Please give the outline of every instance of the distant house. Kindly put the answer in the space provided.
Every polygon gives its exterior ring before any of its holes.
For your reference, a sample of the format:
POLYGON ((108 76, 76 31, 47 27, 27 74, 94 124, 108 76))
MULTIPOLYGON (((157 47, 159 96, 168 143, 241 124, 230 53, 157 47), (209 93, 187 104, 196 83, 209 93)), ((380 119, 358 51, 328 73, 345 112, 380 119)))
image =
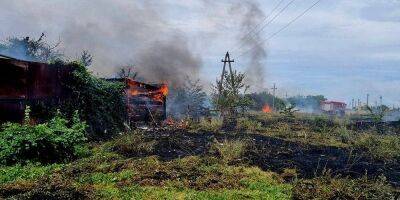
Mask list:
POLYGON ((337 115, 344 116, 346 109, 347 104, 343 102, 333 101, 322 101, 321 104, 321 109, 324 113, 332 115, 337 115))

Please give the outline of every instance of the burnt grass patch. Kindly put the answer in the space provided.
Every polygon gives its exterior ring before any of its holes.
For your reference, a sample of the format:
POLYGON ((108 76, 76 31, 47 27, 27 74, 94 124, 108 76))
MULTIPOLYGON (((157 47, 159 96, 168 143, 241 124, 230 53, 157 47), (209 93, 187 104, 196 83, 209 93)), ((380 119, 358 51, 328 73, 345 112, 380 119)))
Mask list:
POLYGON ((166 161, 189 156, 215 156, 215 152, 211 148, 213 143, 217 141, 232 140, 242 140, 247 141, 248 145, 241 159, 230 163, 235 164, 239 163, 259 167, 264 170, 268 170, 281 173, 288 169, 294 169, 300 178, 314 178, 329 173, 335 176, 339 176, 355 178, 360 178, 366 176, 372 178, 376 178, 383 174, 386 177, 389 183, 396 187, 400 187, 400 164, 398 159, 387 161, 375 159, 366 152, 359 149, 321 145, 306 144, 258 134, 215 133, 209 132, 199 132, 193 133, 183 129, 163 129, 148 131, 143 135, 146 141, 156 141, 151 152, 135 157, 144 157, 154 155, 158 156, 160 160, 166 161))

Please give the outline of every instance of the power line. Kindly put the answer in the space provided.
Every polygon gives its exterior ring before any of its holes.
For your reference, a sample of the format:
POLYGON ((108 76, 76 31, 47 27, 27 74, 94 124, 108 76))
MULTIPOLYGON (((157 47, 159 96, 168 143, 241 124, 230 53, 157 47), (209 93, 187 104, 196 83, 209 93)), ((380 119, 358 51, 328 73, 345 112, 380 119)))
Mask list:
POLYGON ((272 10, 262 21, 255 26, 240 39, 245 39, 250 36, 251 36, 252 33, 257 30, 259 26, 265 22, 279 7, 285 0, 280 0, 278 3, 272 10))
MULTIPOLYGON (((292 0, 284 6, 280 11, 279 9, 279 12, 274 15, 273 18, 268 21, 267 22, 267 23, 263 25, 260 29, 253 34, 252 34, 245 38, 247 40, 255 36, 263 31, 268 25, 273 24, 271 23, 275 21, 275 19, 276 19, 292 4, 293 4, 295 0, 292 0)), ((245 46, 243 45, 241 45, 237 50, 239 51, 240 50, 245 46)))
POLYGON ((323 0, 317 0, 316 2, 309 7, 299 15, 293 19, 287 24, 277 31, 269 36, 269 37, 256 44, 256 46, 249 49, 243 52, 238 56, 236 57, 240 57, 248 53, 254 48, 271 39, 281 32, 287 28, 292 24, 295 22, 318 4, 318 3, 323 0))

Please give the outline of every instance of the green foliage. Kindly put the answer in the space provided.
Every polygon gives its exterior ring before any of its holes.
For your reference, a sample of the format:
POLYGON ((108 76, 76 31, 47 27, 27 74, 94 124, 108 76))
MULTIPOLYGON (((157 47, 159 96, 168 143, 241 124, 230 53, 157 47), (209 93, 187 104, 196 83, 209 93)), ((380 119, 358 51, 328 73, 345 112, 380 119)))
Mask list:
POLYGON ((78 116, 78 112, 75 112, 71 123, 61 116, 60 112, 57 112, 56 116, 49 122, 44 124, 32 125, 29 124, 29 106, 26 111, 25 122, 24 124, 7 123, 3 125, 2 129, 0 132, 0 164, 7 164, 19 162, 24 162, 29 160, 45 162, 52 162, 66 160, 75 156, 75 150, 77 145, 82 145, 85 140, 85 130, 87 126, 85 122, 81 122, 78 116))
POLYGON ((216 84, 213 89, 212 101, 215 108, 220 112, 223 119, 223 127, 230 129, 236 127, 236 118, 238 113, 246 111, 251 104, 251 99, 245 95, 249 86, 244 83, 245 74, 235 71, 231 73, 227 73, 223 74, 223 78, 222 82, 217 80, 216 84))
POLYGON ((275 98, 273 95, 266 92, 263 92, 259 93, 255 93, 245 95, 248 96, 252 101, 252 105, 251 103, 250 109, 257 111, 261 111, 265 105, 270 105, 272 108, 273 102, 274 100, 275 102, 275 106, 276 110, 280 110, 284 109, 286 104, 284 100, 280 98, 275 96, 275 98))
POLYGON ((67 113, 68 116, 75 110, 80 110, 82 118, 87 122, 89 138, 97 140, 109 138, 123 130, 127 114, 126 111, 125 98, 124 93, 125 85, 121 83, 110 82, 96 77, 91 74, 84 65, 78 62, 70 63, 74 68, 73 76, 64 84, 71 90, 71 94, 69 98, 64 101, 60 107, 63 113, 67 113))
POLYGON ((386 135, 366 134, 362 134, 361 136, 354 141, 356 147, 367 151, 371 156, 375 158, 384 160, 389 161, 393 159, 400 159, 400 137, 395 135, 386 135))
POLYGON ((0 185, 3 184, 19 181, 26 181, 35 180, 51 173, 52 171, 61 169, 63 165, 57 164, 55 164, 43 166, 42 165, 29 163, 29 164, 23 166, 19 164, 13 166, 1 167, 0 170, 0 185))

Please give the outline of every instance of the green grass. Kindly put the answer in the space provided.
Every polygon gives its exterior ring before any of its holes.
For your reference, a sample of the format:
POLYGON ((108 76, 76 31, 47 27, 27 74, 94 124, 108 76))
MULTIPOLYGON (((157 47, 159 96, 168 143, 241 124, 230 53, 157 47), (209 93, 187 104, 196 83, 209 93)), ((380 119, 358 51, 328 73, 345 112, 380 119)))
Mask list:
POLYGON ((133 196, 136 199, 290 199, 291 193, 291 186, 280 182, 278 177, 273 173, 264 172, 257 168, 247 168, 223 167, 214 166, 202 169, 204 174, 200 175, 194 184, 200 185, 211 180, 216 181, 213 176, 215 172, 220 171, 223 175, 219 177, 221 182, 228 187, 224 188, 217 185, 210 185, 210 189, 197 189, 181 183, 188 180, 171 180, 164 182, 163 186, 151 186, 151 182, 140 185, 133 183, 123 183, 136 175, 131 171, 124 171, 120 173, 110 173, 106 174, 100 173, 94 173, 86 176, 86 178, 79 180, 84 180, 82 184, 89 184, 93 187, 96 198, 109 199, 117 198, 120 199, 131 199, 133 196), (233 176, 240 177, 239 179, 232 178, 233 176), (230 183, 230 181, 237 181, 237 183, 230 183), (211 187, 217 187, 214 189, 211 187))
POLYGON ((3 184, 20 181, 28 181, 35 180, 44 176, 50 174, 54 171, 61 170, 63 166, 63 165, 56 164, 44 166, 39 164, 29 164, 24 166, 17 164, 18 165, 0 167, 0 185, 3 184))
MULTIPOLYGON (((132 134, 124 135, 109 141, 96 144, 90 144, 91 148, 83 150, 85 156, 67 164, 40 165, 36 164, 5 166, 0 166, 0 198, 12 197, 16 194, 30 194, 23 197, 35 194, 60 193, 55 195, 81 195, 89 199, 215 199, 219 200, 228 199, 306 199, 317 198, 321 199, 350 198, 377 198, 384 199, 393 196, 393 188, 382 178, 375 180, 364 178, 355 179, 324 176, 311 179, 301 179, 296 169, 282 169, 283 173, 264 171, 247 163, 244 153, 251 147, 252 142, 245 137, 235 138, 236 134, 230 134, 228 139, 212 142, 209 153, 195 156, 190 156, 169 160, 165 160, 153 155, 156 150, 157 138, 146 138, 144 133, 136 132, 132 134)), ((375 158, 387 160, 398 159, 400 150, 399 136, 382 135, 359 133, 349 130, 338 122, 312 127, 314 122, 308 124, 294 120, 289 123, 280 120, 279 116, 264 115, 266 121, 261 120, 262 116, 245 122, 249 125, 258 119, 257 126, 261 123, 267 123, 260 128, 252 129, 258 134, 282 138, 286 140, 331 146, 351 147, 362 149, 375 158)), ((203 130, 208 122, 203 121, 199 127, 203 130)), ((319 118, 315 121, 327 121, 319 118)), ((247 132, 253 127, 246 127, 247 132)), ((217 125, 209 129, 217 129, 217 125)))

